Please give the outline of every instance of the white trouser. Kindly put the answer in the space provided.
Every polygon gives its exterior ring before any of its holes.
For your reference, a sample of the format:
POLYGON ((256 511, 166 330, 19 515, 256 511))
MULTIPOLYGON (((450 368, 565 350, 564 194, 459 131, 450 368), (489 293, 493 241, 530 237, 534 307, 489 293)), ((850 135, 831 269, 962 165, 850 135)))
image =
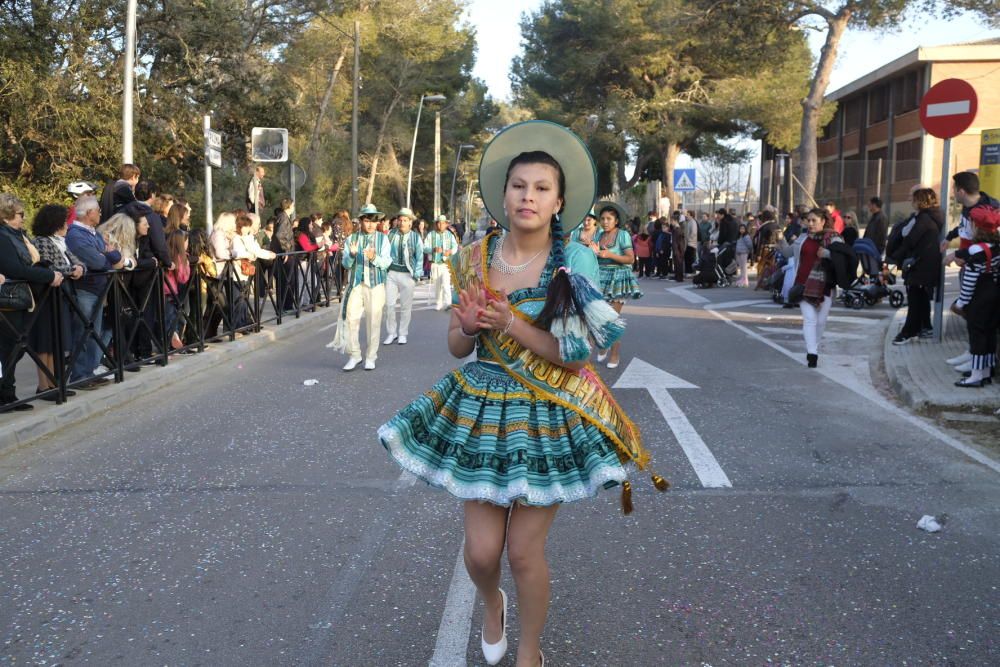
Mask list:
POLYGON ((739 269, 739 275, 737 281, 737 285, 744 286, 748 286, 748 255, 745 253, 736 253, 736 259, 739 269))
POLYGON ((789 258, 788 262, 782 269, 784 273, 782 287, 782 296, 783 300, 787 301, 790 290, 794 284, 797 269, 796 268, 796 262, 794 258, 789 258))
POLYGON ((411 320, 413 297, 415 282, 411 274, 407 272, 395 271, 389 271, 386 284, 386 324, 387 336, 408 336, 408 328, 411 320), (398 297, 400 304, 399 326, 398 330, 395 304, 398 297))
POLYGON ((833 301, 830 296, 826 296, 819 308, 804 300, 799 303, 803 319, 803 334, 808 354, 818 354, 818 345, 822 338, 826 323, 833 301))
POLYGON ((452 301, 452 290, 450 278, 450 272, 447 263, 432 263, 430 274, 432 286, 436 299, 436 306, 439 310, 450 306, 452 301))
POLYGON ((385 284, 371 287, 362 283, 353 287, 347 305, 346 318, 349 329, 348 334, 348 345, 347 352, 351 358, 362 358, 360 342, 360 331, 362 319, 364 319, 367 334, 366 359, 373 362, 376 360, 380 341, 382 315, 385 303, 385 284))

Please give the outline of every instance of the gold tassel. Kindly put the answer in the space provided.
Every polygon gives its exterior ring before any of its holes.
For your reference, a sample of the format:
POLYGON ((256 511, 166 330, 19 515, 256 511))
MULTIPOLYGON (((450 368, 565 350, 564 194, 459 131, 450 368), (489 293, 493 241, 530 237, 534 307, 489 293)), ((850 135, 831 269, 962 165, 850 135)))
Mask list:
POLYGON ((669 482, 661 476, 657 474, 653 474, 652 479, 653 483, 657 490, 662 492, 667 490, 670 486, 669 482))
POLYGON ((624 515, 629 515, 633 511, 631 487, 631 483, 629 481, 625 481, 622 486, 622 506, 624 515))

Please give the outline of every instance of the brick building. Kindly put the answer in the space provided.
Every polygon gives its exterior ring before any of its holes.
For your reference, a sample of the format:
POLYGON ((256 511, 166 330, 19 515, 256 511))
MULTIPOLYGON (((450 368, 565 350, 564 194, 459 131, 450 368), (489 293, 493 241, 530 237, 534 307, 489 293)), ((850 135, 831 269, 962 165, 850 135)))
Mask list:
MULTIPOLYGON (((968 81, 976 90, 978 97, 978 115, 972 126, 952 141, 952 172, 979 168, 981 130, 1000 128, 1000 38, 984 41, 916 49, 827 95, 825 99, 838 105, 834 118, 821 132, 818 142, 818 169, 816 200, 837 200, 840 209, 856 209, 864 220, 867 216, 866 202, 878 194, 886 203, 890 220, 910 213, 909 190, 915 184, 926 184, 940 192, 943 141, 924 132, 920 124, 919 105, 925 91, 943 79, 958 78, 968 81)), ((765 143, 762 153, 762 192, 768 192, 775 149, 765 143)), ((785 201, 775 186, 775 202, 785 201)), ((796 193, 796 200, 804 199, 796 193)))

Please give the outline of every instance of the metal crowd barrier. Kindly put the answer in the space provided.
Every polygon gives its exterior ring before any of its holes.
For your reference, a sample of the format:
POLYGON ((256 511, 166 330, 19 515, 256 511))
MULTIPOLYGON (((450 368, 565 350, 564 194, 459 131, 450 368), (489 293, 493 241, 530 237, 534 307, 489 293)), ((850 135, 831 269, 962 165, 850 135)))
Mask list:
POLYGON ((334 298, 340 299, 342 285, 339 253, 303 252, 280 253, 274 260, 254 260, 254 276, 244 276, 239 259, 216 261, 217 277, 206 275, 193 260, 190 280, 176 289, 164 277, 163 268, 140 271, 114 270, 98 274, 109 278, 98 292, 93 312, 85 312, 79 301, 77 281, 66 279, 59 288, 31 283, 36 305, 33 311, 0 311, 0 366, 3 374, 16 372, 17 362, 28 356, 54 387, 0 407, 0 413, 42 398, 54 398, 57 405, 69 400, 65 391, 82 387, 100 377, 122 383, 126 374, 151 365, 166 366, 173 355, 202 353, 207 344, 258 332, 266 325, 280 325, 285 318, 329 306, 334 298), (89 342, 96 343, 107 372, 83 378, 71 379, 71 370, 89 342), (50 333, 52 368, 44 362, 41 355, 51 353, 37 346, 44 333, 50 333), (174 331, 182 344, 176 350, 172 344, 174 331), (97 329, 98 314, 103 314, 101 329, 97 329), (43 332, 41 327, 51 327, 51 332, 43 332))

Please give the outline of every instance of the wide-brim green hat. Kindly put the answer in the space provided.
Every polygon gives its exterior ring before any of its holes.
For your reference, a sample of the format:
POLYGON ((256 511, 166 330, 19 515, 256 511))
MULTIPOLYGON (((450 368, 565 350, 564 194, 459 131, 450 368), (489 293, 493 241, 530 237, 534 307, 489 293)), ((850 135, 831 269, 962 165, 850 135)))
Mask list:
POLYGON ((404 217, 414 218, 414 214, 412 210, 406 207, 402 207, 396 214, 395 217, 399 218, 400 217, 404 217))
POLYGON ((598 221, 602 211, 607 208, 612 208, 618 213, 619 223, 619 227, 628 224, 629 220, 628 214, 625 208, 618 203, 610 200, 601 200, 594 204, 593 209, 598 215, 598 221))
POLYGON ((371 204, 365 204, 358 213, 358 218, 365 217, 373 217, 377 218, 384 215, 383 212, 379 211, 375 205, 371 204))
POLYGON ((436 219, 435 218, 435 223, 442 222, 449 222, 448 217, 445 215, 438 215, 436 219))
POLYGON ((580 138, 567 128, 549 121, 533 120, 513 124, 500 131, 484 149, 479 170, 480 189, 485 208, 503 229, 510 229, 510 224, 504 209, 504 189, 508 167, 513 159, 522 153, 532 151, 543 151, 553 157, 561 166, 566 183, 565 202, 561 217, 563 231, 567 232, 579 226, 593 203, 597 188, 596 168, 591 154, 580 138))

